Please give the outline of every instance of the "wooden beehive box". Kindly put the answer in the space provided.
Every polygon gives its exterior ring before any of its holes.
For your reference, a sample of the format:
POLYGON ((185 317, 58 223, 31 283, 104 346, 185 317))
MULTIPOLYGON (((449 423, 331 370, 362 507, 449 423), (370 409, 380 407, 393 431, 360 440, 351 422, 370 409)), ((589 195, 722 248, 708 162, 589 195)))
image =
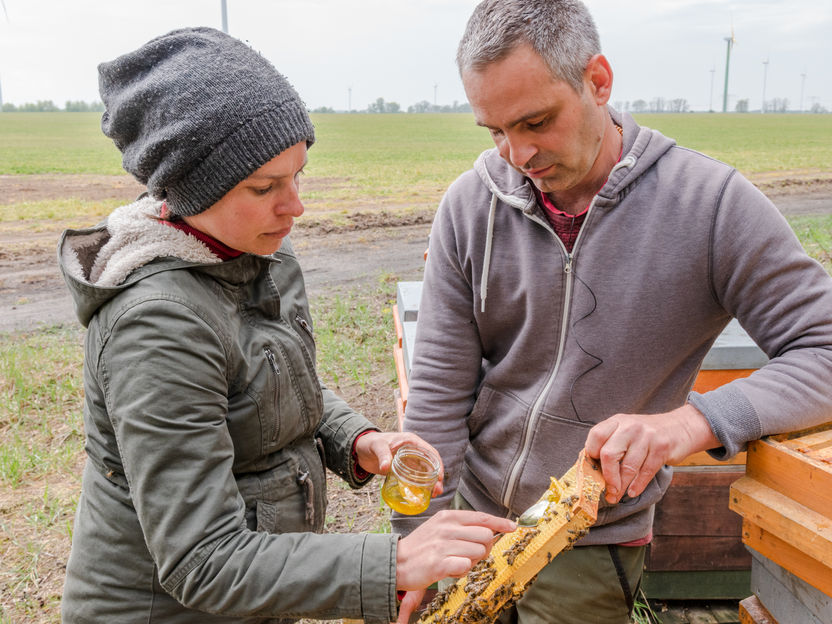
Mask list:
POLYGON ((749 595, 751 558, 741 541, 741 518, 729 510, 727 502, 730 484, 744 475, 744 465, 725 466, 688 466, 676 468, 671 485, 662 501, 656 507, 653 540, 648 546, 645 558, 644 590, 647 597, 665 599, 734 599, 749 595))
POLYGON ((730 487, 730 507, 743 517, 743 542, 753 550, 754 593, 766 608, 780 622, 830 622, 832 617, 832 423, 805 431, 769 437, 749 445, 746 475, 730 487), (797 604, 806 608, 806 613, 796 614, 797 604), (792 607, 783 613, 784 606, 791 603, 792 607))
MULTIPOLYGON (((675 468, 671 485, 662 501, 656 505, 652 542, 648 547, 645 559, 644 591, 648 598, 673 599, 736 599, 746 597, 750 591, 751 557, 742 544, 742 521, 727 505, 730 485, 745 474, 745 452, 727 462, 718 462, 703 452, 691 456, 675 468)), ((709 352, 696 379, 693 390, 704 393, 735 379, 748 376, 767 362, 767 358, 735 320, 726 327, 709 352)))

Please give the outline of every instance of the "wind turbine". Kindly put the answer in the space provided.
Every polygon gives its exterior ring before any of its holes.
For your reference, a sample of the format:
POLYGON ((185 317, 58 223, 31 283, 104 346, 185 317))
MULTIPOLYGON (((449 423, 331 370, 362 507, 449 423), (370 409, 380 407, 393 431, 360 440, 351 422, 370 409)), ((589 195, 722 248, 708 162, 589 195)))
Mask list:
POLYGON ((713 112, 713 96, 714 86, 715 66, 713 66, 709 71, 711 75, 710 88, 709 112, 713 112))
POLYGON ((766 85, 767 71, 769 63, 769 58, 767 57, 765 61, 763 61, 764 70, 763 79, 762 101, 761 108, 761 113, 765 113, 766 103, 765 99, 766 91, 766 85))
POLYGON ((806 77, 807 75, 805 69, 801 76, 801 80, 800 103, 800 113, 804 112, 803 106, 804 96, 804 90, 806 77))
POLYGON ((728 96, 729 71, 731 51, 736 42, 734 35, 733 23, 731 29, 731 36, 723 38, 725 39, 727 45, 724 86, 723 103, 723 107, 722 111, 723 113, 727 112, 728 96))
MULTIPOLYGON (((2 4, 2 6, 6 19, 7 22, 10 22, 9 18, 5 3, 5 0, 0 0, 0 4, 2 4)), ((2 93, 2 85, 0 82, 0 111, 2 111, 3 102, 2 93)))
POLYGON ((228 34, 228 30, 227 9, 226 0, 221 0, 221 6, 222 28, 222 32, 228 34))

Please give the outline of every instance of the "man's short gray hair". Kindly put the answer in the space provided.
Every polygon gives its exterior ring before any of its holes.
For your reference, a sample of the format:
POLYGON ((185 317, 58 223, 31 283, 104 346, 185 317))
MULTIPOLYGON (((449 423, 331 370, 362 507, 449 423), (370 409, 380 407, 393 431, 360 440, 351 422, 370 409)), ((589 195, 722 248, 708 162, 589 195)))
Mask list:
POLYGON ((469 70, 480 70, 490 63, 501 60, 520 45, 528 44, 540 55, 555 78, 566 82, 577 92, 582 92, 584 71, 591 57, 601 52, 600 41, 596 26, 586 6, 578 0, 484 0, 475 8, 458 47, 457 64, 461 74, 469 70))

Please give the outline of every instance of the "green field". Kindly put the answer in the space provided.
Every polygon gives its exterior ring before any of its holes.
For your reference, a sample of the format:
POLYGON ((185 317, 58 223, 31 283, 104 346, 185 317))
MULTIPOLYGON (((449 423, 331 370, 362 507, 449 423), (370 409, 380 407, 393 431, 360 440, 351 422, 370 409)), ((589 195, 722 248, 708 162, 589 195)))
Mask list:
MULTIPOLYGON (((307 169, 309 188, 306 199, 330 209, 349 207, 354 202, 373 202, 422 204, 435 201, 449 183, 469 167, 480 152, 492 145, 488 132, 476 126, 470 114, 371 115, 313 114, 317 137, 307 169)), ((697 114, 638 115, 638 122, 656 128, 683 144, 731 164, 747 175, 768 172, 829 172, 832 168, 832 115, 697 114)), ((120 156, 110 140, 101 134, 99 113, 0 113, 0 174, 69 173, 94 174, 121 174, 120 156)))
POLYGON ((82 173, 87 174, 122 174, 120 155, 112 143, 102 133, 100 127, 100 113, 2 113, 0 117, 0 174, 82 173))
POLYGON ((700 113, 696 114, 648 114, 634 116, 640 124, 658 129, 668 136, 676 139, 678 144, 698 150, 732 165, 745 174, 751 174, 775 171, 832 171, 832 114, 820 115, 713 114, 700 113))

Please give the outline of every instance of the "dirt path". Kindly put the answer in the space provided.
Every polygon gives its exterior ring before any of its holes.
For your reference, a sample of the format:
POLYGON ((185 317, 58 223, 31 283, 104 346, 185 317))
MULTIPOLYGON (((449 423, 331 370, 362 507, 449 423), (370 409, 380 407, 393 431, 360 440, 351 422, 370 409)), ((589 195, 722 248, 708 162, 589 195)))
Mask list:
MULTIPOLYGON (((293 241, 305 273, 309 292, 311 297, 337 289, 347 289, 376 283, 380 276, 390 274, 406 280, 420 278, 429 228, 429 215, 421 215, 390 225, 392 219, 379 217, 378 210, 352 222, 353 229, 325 232, 319 227, 308 228, 298 227, 293 235, 293 241)), ((57 267, 55 248, 62 227, 59 222, 45 229, 40 221, 38 228, 26 226, 0 228, 0 332, 32 329, 41 326, 75 321, 74 311, 57 267)), ((0 176, 0 196, 7 202, 29 201, 71 196, 93 199, 113 197, 133 198, 141 188, 126 176, 0 176)), ((832 178, 797 178, 764 180, 760 185, 785 215, 832 214, 832 178)))
MULTIPOLYGON (((326 234, 308 233, 300 230, 292 239, 303 267, 310 297, 336 289, 346 289, 373 284, 383 274, 395 274, 401 279, 420 279, 429 228, 429 223, 399 227, 379 227, 370 229, 326 234)), ((33 329, 40 326, 76 321, 73 305, 59 273, 54 249, 58 238, 57 232, 27 236, 30 241, 46 244, 29 246, 26 253, 0 252, 0 332, 33 329)), ((10 236, 0 235, 0 248, 10 245, 10 236)))

